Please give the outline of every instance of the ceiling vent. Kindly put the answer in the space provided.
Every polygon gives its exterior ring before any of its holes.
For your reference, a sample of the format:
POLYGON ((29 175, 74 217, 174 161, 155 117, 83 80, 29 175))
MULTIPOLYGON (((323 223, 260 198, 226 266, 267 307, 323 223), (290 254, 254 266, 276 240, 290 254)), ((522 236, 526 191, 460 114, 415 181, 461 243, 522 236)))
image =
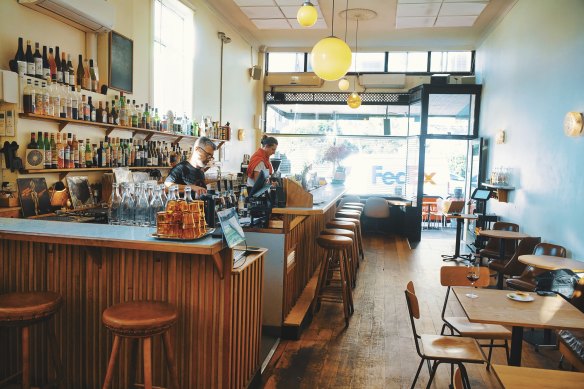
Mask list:
POLYGON ((359 76, 359 84, 366 88, 405 88, 406 78, 405 74, 364 74, 359 76))
POLYGON ((25 6, 52 17, 74 27, 87 32, 99 33, 111 31, 113 27, 115 16, 115 10, 113 5, 104 0, 18 0, 19 3, 25 6))
POLYGON ((265 86, 269 87, 280 86, 286 86, 311 87, 319 87, 323 85, 323 80, 318 77, 315 73, 273 73, 265 76, 265 86))

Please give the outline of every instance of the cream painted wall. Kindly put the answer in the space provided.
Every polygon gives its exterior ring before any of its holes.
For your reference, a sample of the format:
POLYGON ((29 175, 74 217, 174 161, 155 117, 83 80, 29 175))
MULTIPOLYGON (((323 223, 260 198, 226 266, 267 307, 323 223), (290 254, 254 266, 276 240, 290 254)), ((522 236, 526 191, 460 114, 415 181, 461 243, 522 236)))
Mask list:
POLYGON ((572 257, 584 260, 584 248, 581 199, 584 189, 582 174, 584 163, 584 137, 572 138, 564 136, 562 124, 565 113, 569 111, 584 112, 584 25, 581 19, 584 14, 584 2, 580 0, 520 0, 477 50, 477 66, 479 79, 483 84, 480 134, 490 140, 487 172, 498 165, 512 168, 511 184, 517 188, 511 192, 509 203, 489 202, 489 211, 502 216, 503 220, 518 223, 522 231, 534 236, 541 236, 543 241, 565 246, 572 257), (508 136, 505 144, 496 145, 494 141, 495 133, 503 128, 508 136))
MULTIPOLYGON (((233 132, 232 141, 225 144, 225 157, 222 168, 223 172, 237 172, 244 153, 252 153, 256 146, 256 132, 253 127, 254 115, 262 109, 257 99, 259 82, 250 79, 247 68, 251 67, 250 48, 253 52, 254 65, 257 60, 257 49, 244 41, 236 31, 225 23, 200 0, 191 0, 192 5, 195 10, 195 31, 196 48, 193 92, 195 96, 192 117, 199 121, 203 115, 210 115, 219 120, 219 87, 220 41, 216 33, 223 30, 233 41, 225 46, 224 57, 223 122, 230 121, 233 132), (246 138, 242 141, 237 140, 237 128, 246 129, 246 138)), ((19 35, 34 42, 39 41, 41 45, 60 46, 61 50, 73 54, 75 66, 77 55, 85 52, 85 33, 54 19, 18 4, 16 0, 1 0, 0 5, 0 14, 2 18, 0 25, 0 68, 8 69, 8 60, 13 58, 17 48, 17 39, 19 35)), ((134 40, 134 92, 131 97, 138 102, 152 102, 152 80, 152 3, 148 0, 108 0, 117 9, 114 30, 134 40)), ((31 131, 56 131, 56 126, 49 123, 19 119, 17 125, 17 141, 21 146, 22 158, 31 131)), ((67 130, 77 134, 84 139, 88 137, 95 140, 103 137, 103 131, 86 127, 68 126, 67 130)), ((49 185, 58 179, 57 174, 49 174, 46 179, 49 185)), ((115 131, 112 136, 129 137, 129 132, 115 131)), ((1 179, 14 181, 16 175, 8 173, 1 179)), ((98 181, 100 174, 90 174, 90 181, 98 181)), ((107 63, 99 63, 101 72, 105 70, 107 63)), ((84 171, 79 175, 88 175, 84 171)))

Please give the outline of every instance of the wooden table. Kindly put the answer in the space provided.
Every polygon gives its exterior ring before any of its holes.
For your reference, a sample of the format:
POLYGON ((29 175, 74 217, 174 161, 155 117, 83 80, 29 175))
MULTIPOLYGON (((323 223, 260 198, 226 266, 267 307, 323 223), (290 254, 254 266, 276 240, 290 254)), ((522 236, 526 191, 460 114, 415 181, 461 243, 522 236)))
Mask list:
POLYGON ((449 214, 448 217, 453 218, 457 220, 456 231, 456 236, 455 251, 454 255, 442 255, 443 261, 456 261, 457 258, 461 258, 465 260, 469 260, 471 256, 470 254, 464 255, 460 255, 460 246, 462 231, 462 226, 465 219, 474 220, 478 219, 478 216, 473 214, 449 214))
POLYGON ((537 268, 548 270, 565 269, 569 269, 575 272, 584 272, 584 262, 578 260, 561 257, 545 255, 522 255, 518 257, 519 261, 525 264, 530 265, 537 268))
POLYGON ((576 388, 582 387, 584 380, 584 373, 576 372, 531 368, 507 366, 494 364, 493 368, 497 377, 504 389, 523 389, 527 387, 536 387, 539 389, 553 389, 576 388))
POLYGON ((518 302, 505 297, 509 291, 489 289, 473 289, 473 293, 479 296, 473 300, 465 296, 470 288, 454 287, 454 292, 470 322, 497 324, 508 326, 512 326, 512 335, 509 365, 521 366, 521 357, 523 333, 523 327, 550 329, 584 329, 584 314, 560 296, 549 296, 543 297, 533 293, 534 301, 530 302, 518 302))
MULTIPOLYGON (((499 259, 503 260, 505 256, 505 246, 506 248, 505 240, 510 240, 517 241, 529 237, 529 235, 513 231, 499 230, 480 230, 479 235, 490 238, 500 239, 499 250, 499 259)), ((497 280, 497 289, 503 289, 503 282, 504 276, 500 275, 497 280)))

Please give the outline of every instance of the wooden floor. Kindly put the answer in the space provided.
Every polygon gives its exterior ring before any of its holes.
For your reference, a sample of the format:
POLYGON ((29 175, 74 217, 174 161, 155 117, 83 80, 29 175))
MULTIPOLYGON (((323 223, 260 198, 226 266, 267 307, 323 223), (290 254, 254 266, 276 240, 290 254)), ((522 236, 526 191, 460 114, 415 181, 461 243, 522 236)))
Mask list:
MULTIPOLYGON (((439 268, 443 265, 440 254, 453 252, 453 239, 441 239, 429 236, 411 250, 407 241, 401 238, 373 236, 365 238, 366 258, 360 267, 357 286, 354 292, 355 313, 351 318, 349 327, 345 329, 341 304, 324 303, 299 341, 282 341, 262 376, 263 388, 409 388, 420 360, 416 353, 405 300, 404 291, 407 281, 413 280, 420 301, 421 317, 418 327, 419 333, 438 334, 442 325, 440 315, 446 289, 439 284, 439 268)), ((543 350, 538 353, 528 344, 524 343, 522 360, 525 367, 556 368, 560 354, 554 350, 543 350)), ((466 364, 473 388, 500 388, 496 377, 483 366, 466 364)), ((448 365, 441 365, 432 388, 447 388, 450 382, 448 365)), ((505 364, 505 355, 503 349, 494 349, 493 363, 505 364)), ((452 314, 464 315, 454 296, 450 298, 449 307, 452 314)), ((424 389, 428 380, 428 370, 424 368, 416 386, 424 389)), ((534 383, 526 387, 538 387, 534 383)))

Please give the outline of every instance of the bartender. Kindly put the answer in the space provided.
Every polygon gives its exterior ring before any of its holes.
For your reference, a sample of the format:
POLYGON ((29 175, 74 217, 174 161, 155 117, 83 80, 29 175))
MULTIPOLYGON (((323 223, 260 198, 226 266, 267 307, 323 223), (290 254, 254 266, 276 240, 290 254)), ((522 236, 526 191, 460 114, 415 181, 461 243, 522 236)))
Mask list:
POLYGON ((193 147, 190 159, 179 163, 172 168, 165 181, 166 188, 172 185, 178 185, 181 192, 186 186, 190 186, 193 192, 199 195, 203 194, 207 192, 206 187, 204 169, 210 161, 214 159, 214 151, 218 148, 213 141, 206 137, 198 138, 193 147))
POLYGON ((263 170, 267 172, 266 176, 273 174, 273 168, 270 160, 270 156, 274 155, 278 146, 278 142, 276 138, 263 135, 261 142, 261 146, 251 157, 247 169, 247 186, 253 187, 261 171, 263 170))

